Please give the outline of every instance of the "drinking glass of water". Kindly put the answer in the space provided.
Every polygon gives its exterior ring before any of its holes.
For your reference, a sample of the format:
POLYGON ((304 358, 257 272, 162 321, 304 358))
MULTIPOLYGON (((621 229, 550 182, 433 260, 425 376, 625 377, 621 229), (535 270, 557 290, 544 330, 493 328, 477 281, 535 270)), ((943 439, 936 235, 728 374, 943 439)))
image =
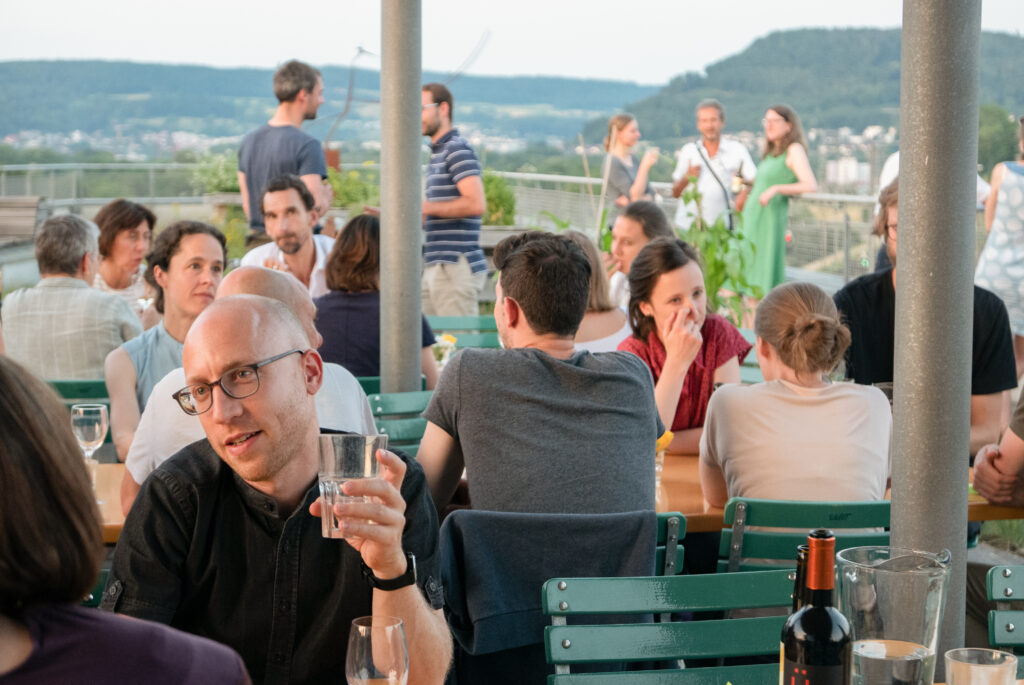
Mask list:
POLYGON ((407 685, 409 662, 403 625, 401 619, 384 616, 367 616, 353 620, 348 641, 345 674, 348 685, 407 685))
POLYGON ((98 462, 92 456, 102 444, 108 431, 109 421, 107 406, 100 404, 76 404, 71 407, 71 424, 73 432, 84 454, 86 464, 90 472, 94 490, 96 486, 96 471, 98 462))

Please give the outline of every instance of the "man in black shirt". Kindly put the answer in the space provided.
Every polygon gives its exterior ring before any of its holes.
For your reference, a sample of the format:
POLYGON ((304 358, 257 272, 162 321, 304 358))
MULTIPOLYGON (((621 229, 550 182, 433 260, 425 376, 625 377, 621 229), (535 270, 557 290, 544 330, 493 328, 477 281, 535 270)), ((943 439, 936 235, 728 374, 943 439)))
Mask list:
MULTIPOLYGON (((970 447, 972 456, 982 445, 998 441, 1000 428, 1009 417, 1009 390, 1017 386, 1015 365, 1007 312, 1001 300, 992 292, 973 286, 974 299, 970 447)), ((849 326, 852 338, 846 357, 846 372, 848 377, 861 384, 892 382, 894 375, 894 347, 896 267, 860 277, 849 283, 833 297, 845 323, 849 326)), ((898 185, 898 179, 881 191, 879 198, 881 209, 876 219, 875 234, 884 237, 887 253, 893 265, 897 264, 898 185)))
POLYGON ((410 683, 441 683, 448 665, 452 641, 440 610, 441 590, 437 565, 438 524, 423 473, 416 462, 381 450, 382 477, 345 483, 345 494, 371 498, 371 502, 336 504, 348 541, 322 538, 318 492, 318 434, 314 396, 322 381, 322 363, 297 320, 283 303, 258 296, 236 295, 212 303, 194 323, 185 341, 183 363, 188 385, 175 395, 185 412, 198 414, 207 438, 183 449, 153 472, 142 486, 119 540, 102 606, 106 609, 160 622, 222 642, 238 650, 256 683, 335 683, 344 679, 346 643, 352 618, 370 614, 400 617, 404 622, 410 662, 410 683))

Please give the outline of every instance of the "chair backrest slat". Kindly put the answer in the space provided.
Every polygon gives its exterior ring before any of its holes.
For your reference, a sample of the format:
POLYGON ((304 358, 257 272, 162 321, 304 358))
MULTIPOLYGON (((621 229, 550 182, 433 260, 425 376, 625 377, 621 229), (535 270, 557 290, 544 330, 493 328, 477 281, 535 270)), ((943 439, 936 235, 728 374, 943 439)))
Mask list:
POLYGON ((686 669, 682 671, 635 672, 610 674, 566 674, 573 665, 765 655, 776 655, 785 615, 684 622, 592 624, 577 625, 588 616, 644 616, 686 611, 719 611, 742 608, 788 607, 792 603, 793 572, 787 569, 744 573, 621 578, 552 578, 542 588, 542 610, 552 617, 552 626, 545 628, 545 647, 548 663, 556 665, 556 675, 549 676, 548 683, 638 683, 654 685, 660 683, 777 683, 777 663, 738 672, 733 666, 686 669), (569 617, 576 619, 574 625, 565 625, 569 617))
POLYGON ((777 685, 779 672, 778 664, 755 664, 709 668, 614 673, 604 674, 557 674, 548 676, 548 685, 721 685, 728 683, 747 685, 777 685))
POLYGON ((720 541, 718 571, 737 571, 763 567, 767 564, 794 565, 796 546, 806 541, 807 531, 817 528, 830 528, 836 533, 836 551, 855 546, 889 544, 889 534, 883 529, 889 525, 890 505, 889 500, 858 502, 818 502, 733 498, 725 505, 724 524, 729 527, 723 529, 720 541))
POLYGON ((989 642, 992 647, 1001 648, 1011 648, 1018 657, 1017 679, 1024 678, 1024 604, 1021 603, 1024 598, 1024 565, 993 566, 988 571, 986 577, 986 592, 988 600, 996 602, 997 609, 989 612, 988 619, 989 642), (1022 606, 1022 609, 1011 609, 1015 606, 1022 606))

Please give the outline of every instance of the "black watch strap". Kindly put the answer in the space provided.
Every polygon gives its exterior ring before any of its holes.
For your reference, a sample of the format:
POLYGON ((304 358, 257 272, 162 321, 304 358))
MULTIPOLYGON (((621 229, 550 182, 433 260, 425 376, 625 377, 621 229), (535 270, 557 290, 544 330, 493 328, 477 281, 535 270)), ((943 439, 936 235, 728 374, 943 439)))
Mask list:
POLYGON ((362 561, 362 572, 366 580, 367 584, 374 588, 386 591, 393 591, 416 583, 417 579, 416 559, 414 553, 404 552, 407 559, 407 570, 401 575, 391 579, 380 579, 375 576, 372 570, 362 561))

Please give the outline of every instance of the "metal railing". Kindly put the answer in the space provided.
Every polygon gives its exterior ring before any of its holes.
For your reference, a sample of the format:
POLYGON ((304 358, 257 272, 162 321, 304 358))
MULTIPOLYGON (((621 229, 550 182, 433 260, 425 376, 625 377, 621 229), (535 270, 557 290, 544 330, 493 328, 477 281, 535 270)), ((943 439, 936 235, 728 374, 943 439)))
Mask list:
MULTIPOLYGON (((0 196, 37 195, 46 197, 44 207, 50 211, 78 211, 82 208, 101 205, 116 197, 127 197, 153 205, 200 204, 206 191, 197 172, 203 165, 178 163, 102 163, 98 164, 38 164, 0 165, 0 196)), ((834 287, 873 269, 880 241, 871 234, 875 198, 869 196, 817 193, 793 198, 790 202, 786 262, 792 277, 818 273, 834 287)), ((597 234, 601 178, 499 171, 494 173, 507 181, 516 198, 516 224, 555 230, 564 223, 592 235, 597 234)), ((675 213, 677 201, 671 198, 671 183, 651 183, 658 195, 657 200, 671 219, 675 213)), ((983 246, 985 236, 980 220, 976 226, 978 250, 983 246)), ((343 169, 374 169, 376 165, 345 163, 343 169)))

